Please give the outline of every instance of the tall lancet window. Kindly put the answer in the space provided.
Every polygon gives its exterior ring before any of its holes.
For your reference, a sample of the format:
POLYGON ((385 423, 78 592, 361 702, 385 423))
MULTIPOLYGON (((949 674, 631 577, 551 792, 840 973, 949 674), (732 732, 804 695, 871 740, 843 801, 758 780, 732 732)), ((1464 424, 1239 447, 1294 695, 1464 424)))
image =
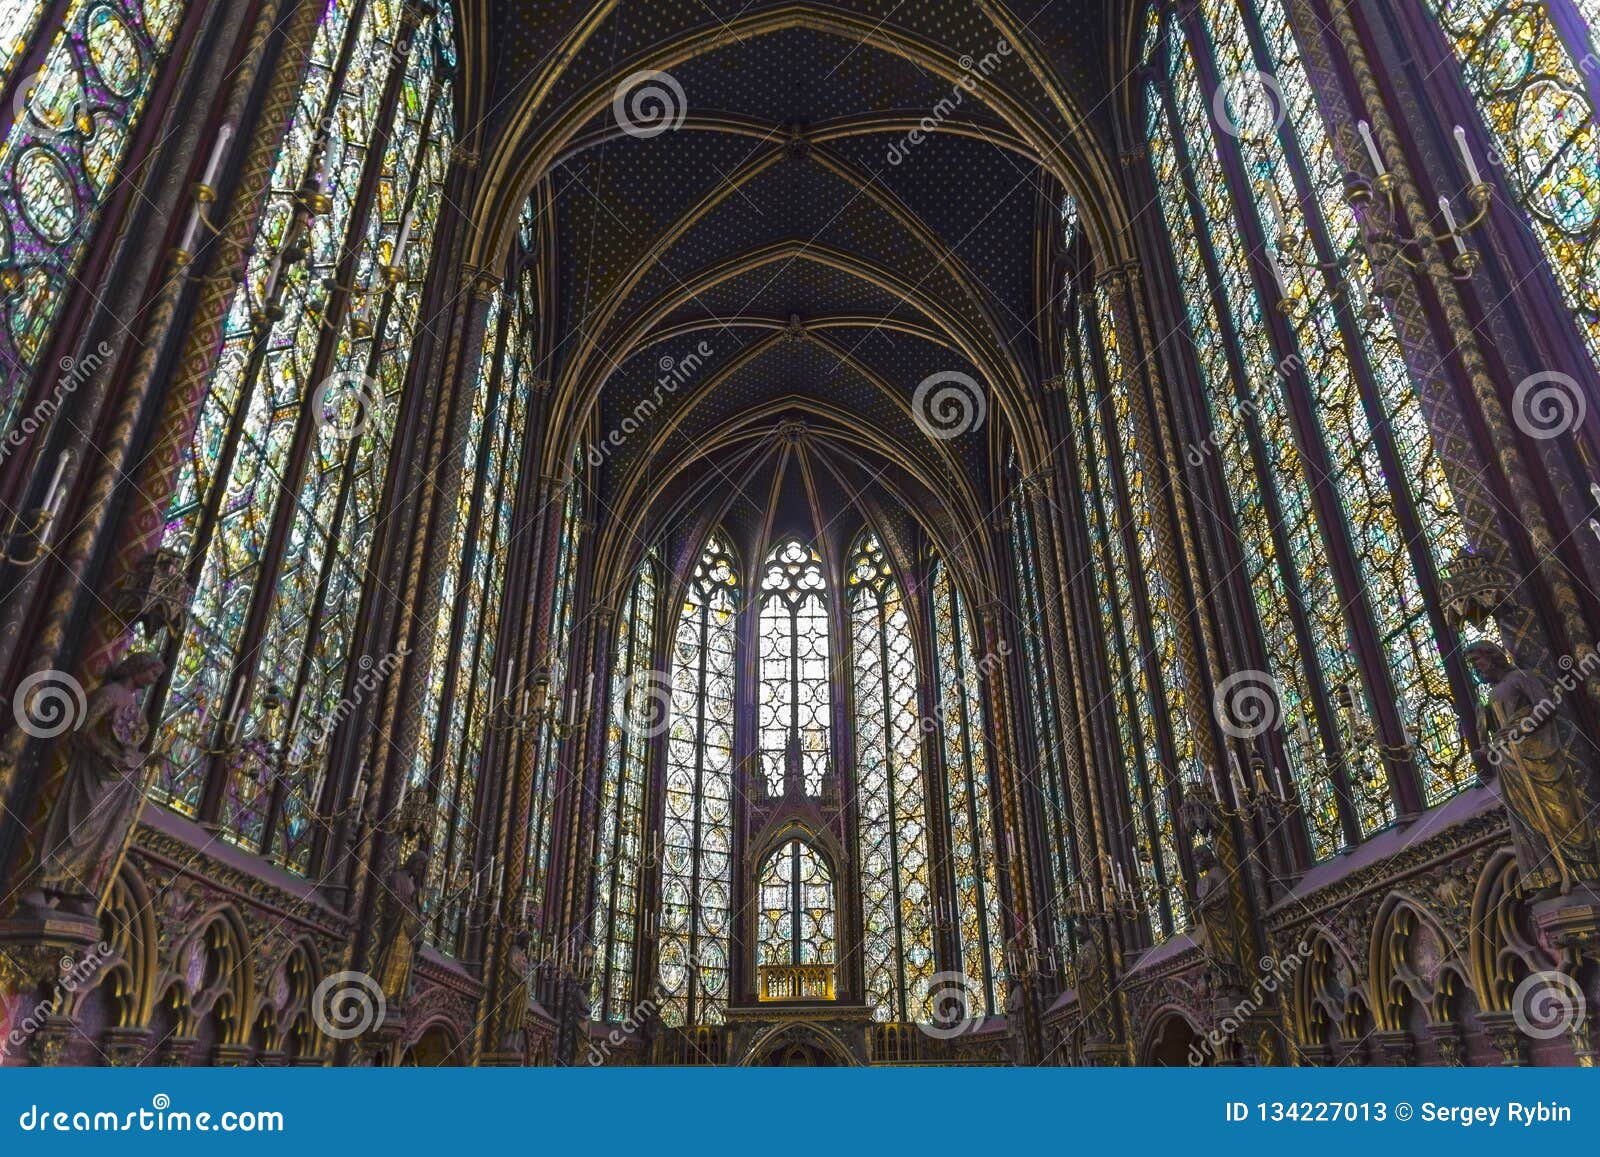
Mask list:
POLYGON ((553 587, 549 624, 550 654, 539 659, 550 664, 549 679, 544 698, 544 707, 535 726, 536 760, 534 769, 533 808, 529 826, 524 905, 531 915, 531 929, 540 929, 539 915, 545 902, 551 855, 551 835, 560 756, 564 736, 570 732, 567 671, 563 658, 571 637, 580 542, 583 529, 584 461, 581 449, 574 455, 570 474, 561 496, 562 516, 553 569, 549 576, 553 587))
POLYGON ((667 748, 662 837, 662 893, 659 932, 659 981, 663 991, 662 1016, 667 1025, 719 1024, 727 1004, 730 924, 736 621, 740 594, 738 565, 721 531, 711 535, 685 589, 676 625, 671 674, 673 698, 667 748))
POLYGON ((950 865, 955 891, 953 918, 960 942, 960 964, 974 991, 983 993, 985 1015, 999 1015, 1005 1000, 1004 949, 1006 930, 1002 921, 993 814, 978 659, 974 652, 972 627, 962 598, 942 560, 935 560, 932 569, 935 676, 938 695, 938 713, 946 777, 946 799, 950 820, 950 865))
POLYGON ((1393 326, 1373 295, 1373 275, 1358 244, 1359 222, 1338 192, 1343 178, 1280 0, 1201 0, 1186 20, 1168 12, 1153 45, 1145 113, 1162 219, 1170 237, 1214 434, 1210 441, 1226 479, 1262 636, 1260 649, 1281 701, 1277 738, 1299 790, 1314 855, 1322 858, 1390 823, 1398 794, 1413 788, 1425 803, 1439 802, 1469 782, 1468 759, 1448 668, 1454 646, 1436 599, 1439 564, 1465 540, 1393 326), (1343 273, 1296 256, 1351 252, 1355 265, 1343 273), (1399 719, 1383 724, 1372 704, 1395 704, 1399 719), (1270 75, 1282 101, 1257 81, 1270 75), (1212 110, 1226 106, 1229 132, 1212 110))
POLYGON ((472 392, 466 440, 459 449, 461 476, 435 621, 433 649, 409 791, 426 793, 433 823, 430 875, 425 885, 424 906, 431 941, 444 952, 458 951, 468 901, 481 882, 474 884, 475 853, 483 837, 477 826, 477 788, 497 700, 507 692, 504 664, 495 662, 528 406, 535 374, 534 271, 526 265, 491 300, 477 381, 472 392))
POLYGON ((655 642, 658 617, 659 581, 655 559, 647 557, 639 566, 618 619, 611 671, 610 713, 600 806, 601 829, 598 835, 593 896, 596 963, 591 992, 592 1017, 596 1020, 623 1020, 634 1008, 633 984, 644 840, 645 803, 652 736, 659 732, 662 687, 655 669, 655 642))
POLYGON ((937 967, 934 956, 931 888, 917 666, 910 615, 889 558, 875 535, 865 533, 853 551, 847 578, 854 678, 855 772, 867 999, 880 1021, 929 1020, 928 982, 937 967))
POLYGON ((345 690, 397 413, 419 321, 417 303, 427 274, 453 137, 454 36, 448 4, 429 4, 414 35, 402 41, 399 0, 370 0, 351 11, 331 3, 318 30, 300 102, 281 149, 244 284, 237 290, 224 330, 220 355, 169 511, 163 545, 184 555, 196 590, 185 632, 168 646, 172 680, 163 718, 154 795, 177 809, 215 821, 226 838, 302 872, 308 864, 308 811, 320 794, 331 733, 345 690), (360 196, 370 177, 376 196, 360 196))
POLYGON ((0 85, 15 78, 17 91, 0 124, 6 135, 0 147, 0 438, 11 432, 27 388, 91 237, 100 211, 116 184, 123 158, 188 5, 182 0, 79 0, 51 5, 35 0, 10 0, 0 6, 0 85), (15 66, 35 41, 50 36, 39 70, 31 76, 12 78, 15 66))
POLYGON ((1033 752, 1038 772, 1034 775, 1045 834, 1048 890, 1047 903, 1055 921, 1058 944, 1067 944, 1071 934, 1066 917, 1066 904, 1076 879, 1075 838, 1062 742, 1071 742, 1071 735, 1062 728, 1061 710, 1056 693, 1053 658, 1047 644, 1045 599, 1054 596, 1042 586, 1038 563, 1040 544, 1030 503, 1020 479, 1015 479, 1009 502, 1009 535, 1016 580, 1018 625, 1024 660, 1024 688, 1028 719, 1035 737, 1033 752))
POLYGON ((797 747, 803 784, 795 786, 811 796, 819 796, 829 767, 830 733, 830 697, 827 586, 818 552, 793 538, 777 545, 768 555, 761 574, 759 723, 761 764, 768 793, 783 795, 790 746, 797 747))
POLYGON ((1578 320, 1592 356, 1600 363, 1600 298, 1595 291, 1595 270, 1600 261, 1600 144, 1593 93, 1600 1, 1584 0, 1550 3, 1546 0, 1424 0, 1455 56, 1500 161, 1492 173, 1484 163, 1485 177, 1498 173, 1520 206, 1567 305, 1578 320))

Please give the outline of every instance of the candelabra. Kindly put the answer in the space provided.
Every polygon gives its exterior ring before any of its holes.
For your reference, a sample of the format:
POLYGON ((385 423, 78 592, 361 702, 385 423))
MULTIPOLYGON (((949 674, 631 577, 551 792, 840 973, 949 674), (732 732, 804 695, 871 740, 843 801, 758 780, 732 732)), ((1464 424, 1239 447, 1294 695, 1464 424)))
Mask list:
POLYGON ((63 451, 57 458, 56 467, 42 504, 26 514, 14 511, 0 560, 6 563, 27 567, 38 562, 48 553, 52 527, 59 513, 67 488, 63 485, 65 472, 71 461, 71 451, 63 451))
MULTIPOLYGON (((1425 262, 1424 250, 1430 246, 1447 255, 1453 280, 1469 281, 1480 266, 1480 257, 1467 243, 1467 236, 1486 222, 1492 202, 1492 186, 1483 178, 1462 126, 1456 126, 1453 133, 1470 181, 1465 194, 1474 211, 1464 220, 1458 219, 1449 196, 1441 195, 1437 201, 1445 229, 1436 233, 1430 224, 1408 232, 1400 226, 1401 205, 1393 174, 1387 169, 1369 124, 1361 120, 1356 128, 1375 175, 1371 179, 1353 170, 1345 172, 1342 193, 1362 225, 1359 237, 1353 238, 1348 248, 1328 261, 1321 260, 1311 251, 1307 238, 1291 233, 1276 184, 1268 185, 1277 221, 1276 254, 1268 252, 1268 260, 1282 292, 1278 310, 1288 312, 1295 297, 1284 277, 1280 261, 1302 272, 1315 271, 1333 280, 1336 293, 1350 294, 1348 271, 1359 246, 1375 269, 1396 261, 1415 271, 1425 262)), ((1375 315, 1380 307, 1369 299, 1362 310, 1367 317, 1375 315)))
MULTIPOLYGON (((1295 805, 1294 795, 1283 769, 1274 765, 1272 777, 1268 775, 1269 763, 1259 755, 1252 755, 1250 762, 1251 775, 1245 776, 1236 752, 1229 751, 1229 780, 1237 806, 1233 808, 1228 807, 1215 767, 1210 770, 1211 799, 1201 801, 1220 816, 1232 819, 1249 819, 1262 812, 1288 810, 1295 805)), ((1195 796, 1195 785, 1189 785, 1188 795, 1195 796)))

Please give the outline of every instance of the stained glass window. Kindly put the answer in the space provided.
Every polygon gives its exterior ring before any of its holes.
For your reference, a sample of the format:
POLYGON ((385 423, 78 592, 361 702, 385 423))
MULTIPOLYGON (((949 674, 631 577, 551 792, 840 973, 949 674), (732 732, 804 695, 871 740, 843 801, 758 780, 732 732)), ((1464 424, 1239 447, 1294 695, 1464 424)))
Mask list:
POLYGON ((758 936, 759 965, 769 967, 835 963, 835 910, 832 879, 825 860, 806 842, 795 839, 770 855, 759 876, 760 906, 758 936))
POLYGON ((1080 476, 1083 515, 1091 543, 1093 583, 1110 694, 1107 706, 1119 741, 1116 756, 1126 788, 1124 829, 1116 834, 1134 851, 1134 879, 1129 882, 1148 914, 1152 936, 1159 940, 1188 923, 1171 799, 1172 786, 1154 724, 1159 714, 1152 680, 1162 678, 1155 650, 1147 655, 1141 640, 1136 586, 1143 572, 1132 563, 1138 557, 1133 506, 1119 484, 1112 443, 1119 391, 1126 391, 1113 317, 1109 316, 1106 290, 1102 287, 1097 293, 1072 300, 1068 329, 1069 401, 1080 476))
POLYGON ((536 757, 533 787, 534 801, 528 834, 528 874, 524 906, 534 917, 533 931, 539 928, 537 916, 544 906, 552 852, 551 835, 558 767, 564 739, 570 730, 571 720, 565 716, 568 668, 563 656, 571 636, 578 557, 582 525, 583 495, 579 492, 584 473, 582 451, 576 452, 562 497, 562 518, 553 573, 549 636, 553 652, 544 659, 549 664, 548 683, 543 711, 535 724, 536 757))
POLYGON ((767 792, 782 796, 790 745, 798 746, 805 795, 819 796, 830 764, 830 700, 827 585, 817 551, 796 540, 788 540, 773 548, 764 565, 761 580, 761 679, 759 705, 761 761, 767 792))
POLYGON ((1424 578, 1464 540, 1392 323, 1373 298, 1372 273, 1354 242, 1359 226, 1342 195, 1342 176, 1279 0, 1201 0, 1192 37, 1175 18, 1153 42, 1155 69, 1145 90, 1151 155, 1161 213, 1185 295, 1186 327, 1214 430, 1207 452, 1216 454, 1225 477, 1269 672, 1281 698, 1282 740, 1300 796, 1313 852, 1320 859, 1393 820, 1395 795, 1383 768, 1368 688, 1352 643, 1357 616, 1370 615, 1427 802, 1438 802, 1467 784, 1466 753, 1441 651, 1423 595, 1424 578), (1343 279, 1350 299, 1341 305, 1333 276, 1295 260, 1283 237, 1316 240, 1357 255, 1343 279), (1366 604, 1342 589, 1332 559, 1346 547, 1359 572, 1366 604), (1220 130, 1201 60, 1213 56, 1230 131, 1220 130), (1266 318, 1281 297, 1291 341, 1278 341, 1266 318), (1269 253, 1248 253, 1246 221, 1269 237, 1269 253), (1242 204, 1229 181, 1230 158, 1247 186, 1242 204), (1340 513, 1334 519, 1313 495, 1326 489, 1340 513), (1321 750, 1331 733, 1341 749, 1330 757, 1321 750), (1415 530, 1408 533, 1403 508, 1415 510, 1415 530))
POLYGON ((399 45, 399 0, 346 5, 335 0, 319 25, 301 98, 280 154, 247 275, 232 304, 216 369, 170 509, 163 544, 187 556, 196 592, 185 634, 171 643, 173 680, 165 706, 155 796, 193 814, 208 776, 223 775, 219 822, 224 837, 303 872, 307 864, 310 807, 319 794, 329 739, 352 682, 351 649, 397 410, 418 322, 416 303, 429 263, 453 132, 453 35, 446 6, 427 12, 414 37, 399 45), (347 309, 333 309, 335 275, 346 252, 355 253, 347 309), (323 191, 327 211, 301 216, 306 189, 323 191), (380 195, 364 204, 356 196, 370 165, 380 195), (394 103, 382 103, 388 72, 403 67, 394 103), (387 131, 383 150, 367 147, 381 128, 387 131), (348 37, 353 39, 344 72, 337 68, 348 37), (304 252, 303 261, 285 258, 285 248, 304 252))
POLYGON ((1424 0, 1453 52, 1498 155, 1497 171, 1521 209, 1568 306, 1578 320, 1593 357, 1600 363, 1600 298, 1594 271, 1600 260, 1600 141, 1592 95, 1600 1, 1569 0, 1576 20, 1559 20, 1557 7, 1540 0, 1424 0))
POLYGON ((673 697, 668 735, 662 834, 662 896, 659 920, 659 982, 663 993, 662 1018, 667 1025, 718 1024, 728 1000, 732 872, 731 868, 736 624, 740 593, 738 565, 721 531, 711 535, 686 585, 675 629, 671 674, 673 697))
MULTIPOLYGON (((71 0, 35 75, 19 80, 20 103, 0 150, 0 288, 5 313, 0 329, 0 438, 10 432, 38 361, 94 229, 97 216, 112 191, 122 160, 187 6, 184 0, 71 0)), ((0 81, 6 78, 39 28, 44 6, 34 0, 0 4, 0 81)))
POLYGON ((432 856, 423 899, 430 940, 444 952, 458 952, 468 903, 476 887, 473 876, 481 834, 474 823, 481 764, 486 755, 496 690, 504 697, 505 676, 496 657, 514 505, 536 354, 533 271, 526 266, 506 290, 492 295, 465 438, 459 452, 461 475, 434 627, 434 642, 409 790, 426 793, 430 803, 432 856))
POLYGON ((634 1011, 633 982, 644 846, 644 807, 651 736, 656 735, 662 688, 654 668, 658 594, 657 564, 649 557, 639 567, 618 621, 611 671, 611 704, 600 804, 601 826, 597 843, 594 890, 596 967, 591 990, 592 1017, 597 1020, 623 1020, 634 1011))
POLYGON ((936 969, 933 938, 933 903, 924 786, 917 667, 910 614, 889 558, 876 537, 867 532, 853 550, 847 576, 854 678, 855 792, 863 911, 864 960, 867 998, 879 1021, 929 1021, 928 981, 936 969))
POLYGON ((998 1015, 1005 1005, 1004 941, 1007 934, 1001 916, 1001 902, 996 855, 996 819, 992 806, 978 655, 974 653, 972 628, 963 599, 942 560, 934 560, 931 570, 935 678, 938 701, 938 722, 944 758, 951 845, 950 870, 956 892, 950 916, 958 934, 961 967, 974 992, 982 992, 985 1015, 998 1015))
POLYGON ((1009 534, 1017 593, 1016 628, 1022 644, 1024 677, 1022 692, 1032 733, 1036 738, 1032 750, 1037 762, 1025 778, 1034 785, 1044 829, 1047 891, 1045 900, 1055 924, 1057 943, 1067 943, 1071 934, 1065 908, 1076 877, 1074 839, 1062 743, 1069 741, 1062 725, 1053 672, 1054 665, 1048 647, 1043 599, 1051 596, 1043 589, 1038 568, 1039 541, 1031 508, 1019 480, 1015 480, 1008 500, 1009 534))

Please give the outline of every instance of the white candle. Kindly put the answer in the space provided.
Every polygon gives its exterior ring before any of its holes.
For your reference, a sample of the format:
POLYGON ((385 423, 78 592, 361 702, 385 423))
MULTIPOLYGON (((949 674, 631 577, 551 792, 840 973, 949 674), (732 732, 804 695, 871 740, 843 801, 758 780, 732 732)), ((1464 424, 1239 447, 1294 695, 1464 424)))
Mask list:
POLYGON ((231 123, 225 123, 220 126, 205 170, 200 183, 209 188, 215 186, 222 162, 234 130, 231 123))
POLYGON ((64 489, 62 485, 64 474, 71 457, 71 451, 62 451, 58 456, 54 473, 48 488, 43 505, 45 510, 50 517, 54 517, 64 496, 64 489))
POLYGON ((1269 250, 1266 255, 1269 266, 1280 294, 1286 299, 1289 295, 1289 288, 1280 265, 1275 254, 1269 250))
POLYGON ((395 806, 397 810, 404 804, 409 786, 409 776, 402 774, 398 795, 395 806))
POLYGON ((241 703, 246 687, 245 683, 241 682, 237 688, 227 715, 227 721, 230 725, 235 722, 240 709, 241 703))
POLYGON ((1363 120, 1358 123, 1358 129, 1375 170, 1377 176, 1381 177, 1386 175, 1386 169, 1384 165, 1370 126, 1367 121, 1363 120))
POLYGON ((1283 200, 1276 179, 1271 179, 1268 183, 1271 206, 1277 227, 1280 232, 1287 232, 1287 220, 1285 214, 1283 200))
POLYGON ((1230 751, 1229 756, 1231 781, 1237 798, 1242 800, 1246 794, 1244 781, 1236 753, 1230 751))
POLYGON ((401 265, 408 242, 413 223, 414 208, 407 211, 402 223, 395 244, 391 265, 397 267, 401 265))
POLYGON ((1215 766, 1212 765, 1208 767, 1208 773, 1214 797, 1220 802, 1223 796, 1218 779, 1215 766))
POLYGON ((361 780, 358 785, 358 789, 354 799, 353 806, 354 813, 358 817, 361 815, 363 803, 367 788, 367 780, 361 780))
POLYGON ((282 256, 281 252, 275 255, 268 271, 267 277, 262 289, 262 301, 264 305, 270 301, 274 294, 282 265, 282 256))
POLYGON ((203 210, 198 201, 191 209, 178 248, 183 253, 192 255, 197 251, 203 210))
POLYGON ((1466 130, 1460 125, 1456 125, 1453 130, 1453 134, 1469 175, 1470 180, 1473 185, 1479 185, 1483 183, 1481 174, 1469 144, 1466 130))
POLYGON ((1453 234, 1456 230, 1456 221, 1448 197, 1441 195, 1438 199, 1438 203, 1444 218, 1447 229, 1453 234))

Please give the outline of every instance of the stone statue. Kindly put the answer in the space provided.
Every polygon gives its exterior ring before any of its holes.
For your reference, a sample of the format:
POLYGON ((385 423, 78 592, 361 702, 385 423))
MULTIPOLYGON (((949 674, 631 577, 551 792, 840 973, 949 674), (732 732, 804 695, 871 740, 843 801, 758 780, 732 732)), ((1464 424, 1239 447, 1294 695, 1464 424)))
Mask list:
POLYGON ((1085 1043, 1090 1044, 1105 1043, 1113 1038, 1108 1026, 1113 1012, 1104 958, 1093 928, 1088 920, 1080 916, 1075 920, 1074 927, 1077 948, 1073 963, 1076 997, 1085 1043))
POLYGON ((1502 797, 1519 830, 1519 857, 1525 882, 1533 890, 1556 888, 1564 895, 1577 884, 1600 882, 1600 841, 1586 768, 1576 759, 1562 729, 1559 699, 1534 672, 1515 667, 1503 649, 1487 640, 1467 646, 1465 654, 1477 678, 1490 690, 1483 730, 1489 763, 1497 770, 1502 797))
POLYGON ((1240 981, 1240 960, 1244 958, 1244 937, 1238 923, 1233 901, 1232 886, 1215 853, 1210 847, 1202 844, 1195 851, 1195 865, 1197 874, 1195 907, 1200 926, 1202 947, 1209 965, 1224 985, 1232 986, 1240 981))
POLYGON ((506 1026, 501 1038, 501 1050, 523 1054, 525 1041, 524 1019, 528 1003, 530 970, 529 935, 527 929, 518 929, 512 937, 507 962, 510 983, 503 1006, 502 1023, 506 1026))
POLYGON ((141 653, 130 656, 109 671, 104 680, 88 698, 82 720, 66 742, 67 770, 61 793, 50 814, 41 844, 40 867, 34 883, 21 899, 24 906, 40 911, 56 906, 75 915, 93 917, 115 869, 142 798, 147 722, 140 700, 140 691, 157 681, 165 665, 153 655, 141 653))
POLYGON ((430 859, 427 851, 419 847, 386 880, 390 896, 376 978, 388 1002, 396 1007, 403 1002, 407 994, 418 938, 422 928, 421 897, 430 859))

